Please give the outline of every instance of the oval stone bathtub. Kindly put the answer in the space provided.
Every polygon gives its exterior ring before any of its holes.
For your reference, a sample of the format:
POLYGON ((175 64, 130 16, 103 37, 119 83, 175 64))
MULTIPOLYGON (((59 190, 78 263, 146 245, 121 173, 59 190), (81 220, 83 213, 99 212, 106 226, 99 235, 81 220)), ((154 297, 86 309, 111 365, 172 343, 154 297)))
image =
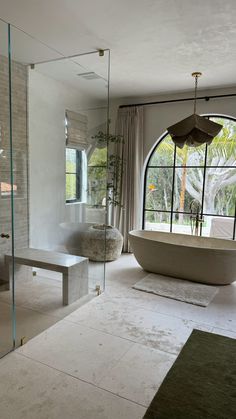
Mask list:
POLYGON ((236 242, 234 241, 213 238, 192 236, 183 234, 169 233, 155 231, 135 230, 129 233, 129 240, 135 257, 144 270, 151 272, 208 284, 221 285, 226 285, 231 283, 236 280, 236 242))

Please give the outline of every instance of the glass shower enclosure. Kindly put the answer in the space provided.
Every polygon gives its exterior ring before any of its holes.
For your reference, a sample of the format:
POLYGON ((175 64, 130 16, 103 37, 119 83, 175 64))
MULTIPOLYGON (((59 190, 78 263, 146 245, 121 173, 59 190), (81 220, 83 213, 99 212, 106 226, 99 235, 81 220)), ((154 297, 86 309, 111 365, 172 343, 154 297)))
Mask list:
POLYGON ((0 235, 0 357, 45 329, 103 291, 105 287, 105 250, 107 215, 107 146, 106 140, 109 122, 109 63, 110 55, 108 50, 98 50, 80 53, 66 57, 4 22, 0 21, 1 42, 0 47, 0 235), (61 272, 49 265, 38 263, 37 257, 50 258, 59 255, 72 255, 86 258, 88 265, 88 292, 80 298, 76 297, 71 304, 63 305, 62 297, 64 280, 61 272), (29 261, 26 267, 18 256, 29 258, 28 249, 36 249, 35 258, 35 265, 29 261))

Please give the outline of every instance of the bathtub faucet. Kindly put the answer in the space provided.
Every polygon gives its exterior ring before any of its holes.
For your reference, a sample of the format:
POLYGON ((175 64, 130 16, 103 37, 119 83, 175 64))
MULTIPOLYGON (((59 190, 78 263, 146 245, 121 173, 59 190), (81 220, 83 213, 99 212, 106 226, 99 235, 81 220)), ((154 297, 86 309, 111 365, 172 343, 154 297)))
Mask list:
POLYGON ((193 199, 190 204, 190 210, 191 214, 190 216, 191 230, 191 234, 194 235, 198 236, 200 231, 199 230, 200 225, 204 222, 204 218, 205 217, 201 216, 201 205, 199 201, 195 199, 193 199))

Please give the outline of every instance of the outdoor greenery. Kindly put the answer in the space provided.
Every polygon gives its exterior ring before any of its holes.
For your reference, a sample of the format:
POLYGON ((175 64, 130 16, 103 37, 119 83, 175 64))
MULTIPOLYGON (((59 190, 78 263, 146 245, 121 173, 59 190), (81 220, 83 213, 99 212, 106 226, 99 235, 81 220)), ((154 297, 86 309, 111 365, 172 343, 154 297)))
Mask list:
MULTIPOLYGON (((158 145, 149 162, 147 170, 145 208, 151 210, 170 211, 172 199, 173 170, 175 170, 173 201, 173 210, 179 212, 175 216, 175 220, 184 224, 189 222, 189 217, 180 213, 183 212, 189 212, 189 205, 192 200, 197 199, 201 204, 202 200, 205 158, 206 159, 205 180, 204 206, 203 211, 208 214, 228 215, 233 216, 235 212, 236 190, 236 122, 225 118, 210 118, 223 125, 223 128, 217 137, 215 138, 210 146, 203 145, 196 148, 186 146, 182 149, 176 148, 176 168, 173 169, 174 162, 174 144, 169 135, 164 138, 162 142, 158 145)), ((170 215, 164 212, 160 213, 146 211, 145 217, 147 222, 165 222, 169 223, 170 215)))
MULTIPOLYGON (((146 185, 145 208, 145 221, 152 223, 170 223, 170 214, 164 211, 171 211, 173 197, 174 224, 189 225, 190 217, 183 212, 190 212, 190 202, 195 199, 202 203, 203 185, 204 183, 204 198, 203 213, 208 214, 234 216, 236 200, 236 122, 225 118, 215 118, 210 118, 224 126, 210 146, 203 145, 196 148, 186 146, 182 149, 176 148, 176 163, 174 169, 174 154, 175 148, 170 136, 166 136, 155 149, 148 164, 146 175, 146 185), (174 184, 173 195, 171 189, 174 184), (173 171, 175 175, 173 184, 173 171)), ((95 207, 103 207, 106 203, 106 197, 108 197, 108 202, 114 205, 121 205, 120 194, 124 165, 123 146, 124 142, 122 136, 108 135, 100 131, 94 136, 96 146, 88 159, 88 204, 95 207)), ((76 165, 75 150, 70 149, 67 153, 66 166, 66 199, 72 199, 76 197, 76 165)))
POLYGON ((76 199, 76 150, 74 149, 66 148, 66 200, 71 200, 76 199))
POLYGON ((107 196, 108 203, 115 205, 121 205, 120 200, 120 191, 122 179, 124 161, 123 154, 123 147, 121 147, 121 156, 117 147, 117 146, 123 143, 123 137, 119 135, 106 134, 100 130, 93 138, 96 142, 97 146, 90 157, 88 165, 88 197, 90 205, 97 206, 105 205, 106 199, 107 196))
MULTIPOLYGON (((108 199, 108 203, 115 205, 120 205, 120 187, 122 179, 123 167, 124 162, 123 155, 123 136, 107 134, 101 131, 99 131, 93 138, 96 145, 92 152, 88 157, 87 188, 87 204, 96 207, 101 207, 106 205, 106 199, 108 199), (121 144, 121 146, 117 153, 116 147, 121 144), (122 155, 118 155, 120 150, 122 155)), ((76 155, 77 151, 74 149, 66 148, 66 200, 71 200, 76 199, 76 180, 81 167, 77 167, 76 155)))
POLYGON ((95 148, 88 162, 88 204, 92 206, 101 207, 105 202, 106 194, 107 172, 107 147, 106 145, 102 148, 95 148))

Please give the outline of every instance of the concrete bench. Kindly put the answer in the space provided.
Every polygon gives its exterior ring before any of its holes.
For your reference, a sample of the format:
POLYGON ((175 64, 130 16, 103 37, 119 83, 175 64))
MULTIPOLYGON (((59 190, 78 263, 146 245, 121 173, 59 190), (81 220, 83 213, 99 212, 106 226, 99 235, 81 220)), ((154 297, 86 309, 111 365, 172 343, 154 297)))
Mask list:
MULTIPOLYGON (((42 250, 31 248, 24 248, 15 250, 15 259, 14 257, 15 264, 40 268, 54 271, 62 273, 63 281, 62 293, 63 301, 63 305, 68 305, 82 297, 88 294, 88 258, 76 256, 73 255, 42 250)), ((9 284, 11 284, 12 278, 12 255, 5 255, 5 260, 8 273, 9 284)))

